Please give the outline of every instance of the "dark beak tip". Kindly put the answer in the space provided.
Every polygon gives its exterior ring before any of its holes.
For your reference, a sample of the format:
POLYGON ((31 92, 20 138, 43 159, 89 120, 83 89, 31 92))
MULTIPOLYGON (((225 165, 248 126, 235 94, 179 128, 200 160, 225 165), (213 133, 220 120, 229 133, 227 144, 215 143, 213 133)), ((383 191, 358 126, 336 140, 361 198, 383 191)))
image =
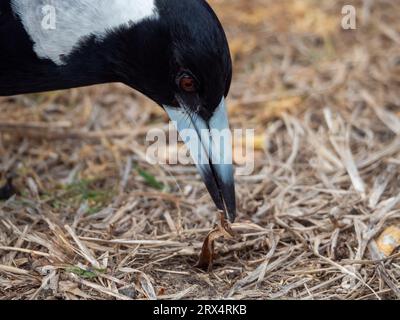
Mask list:
POLYGON ((228 214, 228 217, 227 217, 229 221, 229 222, 233 224, 235 222, 236 218, 236 214, 228 214))
POLYGON ((234 223, 236 221, 237 215, 236 206, 228 206, 221 210, 223 213, 224 211, 225 219, 227 219, 230 223, 234 223))

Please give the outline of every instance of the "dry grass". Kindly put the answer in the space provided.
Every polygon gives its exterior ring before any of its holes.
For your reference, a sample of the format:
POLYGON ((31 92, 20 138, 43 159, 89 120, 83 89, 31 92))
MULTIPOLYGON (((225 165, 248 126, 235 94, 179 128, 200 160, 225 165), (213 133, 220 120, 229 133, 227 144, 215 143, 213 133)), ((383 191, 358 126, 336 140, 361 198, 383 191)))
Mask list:
POLYGON ((218 242, 216 263, 211 274, 194 268, 204 238, 217 220, 213 204, 192 167, 148 166, 144 159, 145 145, 144 136, 149 128, 165 128, 167 119, 163 112, 143 97, 120 85, 114 85, 0 99, 0 171, 17 173, 16 185, 21 194, 0 205, 0 299, 180 299, 184 298, 297 299, 400 299, 400 253, 396 251, 384 259, 376 243, 379 234, 388 227, 400 225, 400 23, 398 19, 400 4, 397 0, 363 1, 348 1, 358 8, 358 25, 356 31, 343 31, 340 27, 342 1, 213 0, 214 5, 227 28, 235 60, 235 76, 230 99, 232 126, 257 129, 256 173, 252 176, 237 178, 239 217, 234 227, 239 235, 235 241, 218 242), (144 179, 144 172, 156 178, 157 183, 144 179))

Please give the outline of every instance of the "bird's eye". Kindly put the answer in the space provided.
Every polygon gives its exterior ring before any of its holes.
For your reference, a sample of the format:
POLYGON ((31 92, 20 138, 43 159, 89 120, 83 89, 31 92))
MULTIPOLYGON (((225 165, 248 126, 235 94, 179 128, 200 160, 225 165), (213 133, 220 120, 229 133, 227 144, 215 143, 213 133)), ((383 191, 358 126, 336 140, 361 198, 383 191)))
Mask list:
POLYGON ((196 80, 191 76, 187 74, 184 74, 179 77, 179 88, 183 91, 190 93, 193 93, 197 91, 197 87, 196 80))

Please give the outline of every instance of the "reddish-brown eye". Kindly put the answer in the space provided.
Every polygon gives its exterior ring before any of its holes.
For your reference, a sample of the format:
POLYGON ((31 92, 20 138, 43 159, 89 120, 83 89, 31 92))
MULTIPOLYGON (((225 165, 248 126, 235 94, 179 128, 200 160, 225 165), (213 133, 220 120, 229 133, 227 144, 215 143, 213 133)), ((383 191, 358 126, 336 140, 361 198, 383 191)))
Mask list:
POLYGON ((196 82, 192 77, 188 75, 185 75, 181 77, 179 83, 180 89, 186 92, 192 93, 197 91, 196 82))

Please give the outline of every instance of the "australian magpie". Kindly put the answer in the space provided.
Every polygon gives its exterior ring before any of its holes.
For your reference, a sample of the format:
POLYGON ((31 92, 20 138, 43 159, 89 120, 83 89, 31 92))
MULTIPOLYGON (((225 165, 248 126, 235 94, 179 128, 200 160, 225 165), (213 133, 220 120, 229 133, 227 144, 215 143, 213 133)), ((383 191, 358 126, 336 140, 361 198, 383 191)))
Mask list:
POLYGON ((232 223, 236 216, 235 193, 232 162, 232 142, 222 131, 229 131, 225 100, 230 88, 232 73, 232 64, 226 36, 217 16, 205 0, 0 0, 0 96, 6 96, 79 87, 104 83, 121 82, 144 94, 162 107, 176 124, 179 132, 195 132, 191 136, 185 135, 185 140, 202 178, 218 209, 223 210, 232 223))

